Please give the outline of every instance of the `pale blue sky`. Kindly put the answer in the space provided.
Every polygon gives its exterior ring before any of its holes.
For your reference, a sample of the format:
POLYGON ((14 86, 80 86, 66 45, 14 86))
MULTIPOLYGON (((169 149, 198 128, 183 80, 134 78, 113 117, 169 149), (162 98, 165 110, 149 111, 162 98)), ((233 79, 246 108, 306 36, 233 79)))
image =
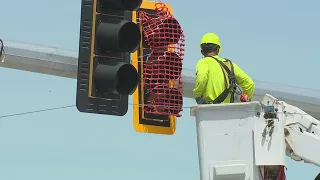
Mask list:
MULTIPOLYGON (((0 180, 7 180, 68 180, 72 179, 83 180, 103 180, 107 179, 120 180, 128 179, 147 180, 198 180, 199 176, 196 141, 196 136, 194 119, 189 116, 189 109, 184 110, 183 118, 178 119, 177 133, 172 136, 165 136, 136 133, 132 126, 132 108, 124 118, 80 113, 74 107, 65 109, 10 117, 0 119, 0 180)), ((316 74, 320 65, 318 53, 320 46, 320 26, 317 22, 320 17, 320 1, 315 0, 303 1, 293 0, 247 1, 213 1, 209 0, 193 1, 179 1, 167 0, 173 7, 175 15, 183 27, 187 41, 184 67, 193 69, 197 61, 201 56, 199 52, 199 42, 202 35, 208 31, 216 32, 221 38, 223 49, 222 55, 233 60, 255 79, 315 89, 320 89, 316 74)), ((80 7, 80 0, 29 0, 3 1, 0 12, 1 19, 0 38, 13 41, 57 47, 74 51, 78 50, 80 7)), ((75 104, 76 80, 0 68, 0 80, 4 85, 0 98, 2 102, 0 116, 28 111, 71 105, 75 104)), ((313 166, 288 160, 288 169, 287 174, 289 180, 308 180, 314 178, 320 168, 313 166)), ((185 99, 185 106, 191 105, 193 100, 185 99)))

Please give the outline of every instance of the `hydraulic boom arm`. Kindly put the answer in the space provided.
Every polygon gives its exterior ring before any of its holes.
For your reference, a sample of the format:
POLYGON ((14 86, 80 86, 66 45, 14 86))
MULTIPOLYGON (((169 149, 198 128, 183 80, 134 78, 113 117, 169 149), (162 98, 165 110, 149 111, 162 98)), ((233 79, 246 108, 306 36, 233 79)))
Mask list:
POLYGON ((283 101, 281 101, 272 96, 267 94, 260 103, 264 106, 268 106, 273 105, 277 111, 278 117, 281 116, 284 120, 285 124, 284 125, 285 141, 286 145, 286 155, 292 159, 298 161, 302 161, 306 163, 310 163, 320 167, 320 121, 314 118, 302 110, 283 101))

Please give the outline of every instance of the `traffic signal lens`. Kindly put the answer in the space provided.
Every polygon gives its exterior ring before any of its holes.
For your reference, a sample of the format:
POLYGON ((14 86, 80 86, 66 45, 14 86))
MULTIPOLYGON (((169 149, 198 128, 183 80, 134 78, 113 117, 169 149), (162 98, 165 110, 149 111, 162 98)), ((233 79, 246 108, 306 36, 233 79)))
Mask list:
POLYGON ((155 34, 154 40, 157 42, 163 43, 166 45, 170 44, 174 44, 178 42, 182 33, 182 29, 179 23, 175 18, 171 17, 172 18, 167 18, 161 21, 161 23, 159 23, 158 27, 155 31, 156 35, 155 34))
POLYGON ((148 45, 152 48, 159 48, 167 46, 170 44, 175 44, 179 42, 180 39, 181 41, 181 36, 183 33, 182 29, 178 21, 173 17, 162 17, 158 19, 153 19, 142 13, 142 20, 143 18, 142 24, 144 33, 146 37, 145 41, 146 41, 148 45))
POLYGON ((97 91, 103 94, 106 93, 112 93, 116 94, 125 95, 132 94, 136 88, 136 86, 138 82, 138 75, 136 69, 133 65, 121 62, 114 60, 108 60, 104 64, 100 64, 96 67, 94 77, 94 81, 97 91))
MULTIPOLYGON (((146 79, 150 77, 150 80, 158 80, 162 82, 166 82, 163 80, 173 79, 177 79, 181 76, 182 68, 182 61, 181 57, 179 57, 177 53, 173 52, 165 51, 153 51, 145 64, 145 70, 144 75, 145 73, 146 79), (156 77, 154 76, 159 75, 156 77)), ((155 83, 159 83, 161 82, 157 82, 155 83)))
POLYGON ((101 6, 105 9, 111 9, 124 10, 133 11, 139 9, 142 3, 142 0, 100 0, 100 2, 101 6))
MULTIPOLYGON (((124 8, 131 11, 139 9, 140 5, 141 7, 142 1, 143 0, 134 0, 136 1, 132 0, 123 0, 121 1, 124 8)), ((118 0, 113 0, 116 1, 118 0)))
POLYGON ((157 86, 148 90, 150 91, 150 92, 147 98, 148 99, 147 104, 149 104, 144 107, 144 110, 146 113, 162 115, 166 115, 170 114, 172 115, 179 116, 179 114, 182 110, 183 102, 183 97, 179 89, 174 88, 170 88, 166 86, 157 86))
POLYGON ((123 52, 134 52, 137 48, 139 45, 141 37, 140 29, 139 28, 135 23, 123 20, 118 20, 108 23, 100 23, 97 28, 96 37, 99 51, 104 52, 110 51, 123 52))
POLYGON ((133 65, 129 64, 123 64, 125 65, 121 66, 118 72, 118 82, 117 87, 118 91, 122 94, 133 94, 133 93, 137 87, 138 79, 138 74, 136 69, 133 65))
POLYGON ((139 28, 136 23, 130 22, 125 22, 121 28, 120 28, 118 36, 118 41, 120 44, 120 49, 123 49, 128 50, 124 52, 134 52, 138 47, 140 43, 141 37, 141 33, 139 28))

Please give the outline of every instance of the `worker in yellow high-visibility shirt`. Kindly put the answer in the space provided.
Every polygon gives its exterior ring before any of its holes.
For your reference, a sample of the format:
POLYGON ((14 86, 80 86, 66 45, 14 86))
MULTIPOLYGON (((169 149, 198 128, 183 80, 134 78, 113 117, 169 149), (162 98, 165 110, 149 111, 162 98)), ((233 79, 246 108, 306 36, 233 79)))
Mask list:
POLYGON ((234 96, 236 89, 240 86, 242 90, 242 93, 247 95, 250 101, 252 99, 254 92, 255 84, 251 78, 236 64, 227 59, 219 57, 218 54, 222 50, 219 37, 213 33, 206 33, 202 38, 200 46, 201 48, 201 52, 204 57, 198 61, 196 68, 196 79, 195 88, 193 91, 194 97, 198 104, 209 104, 230 103, 234 103, 234 96))

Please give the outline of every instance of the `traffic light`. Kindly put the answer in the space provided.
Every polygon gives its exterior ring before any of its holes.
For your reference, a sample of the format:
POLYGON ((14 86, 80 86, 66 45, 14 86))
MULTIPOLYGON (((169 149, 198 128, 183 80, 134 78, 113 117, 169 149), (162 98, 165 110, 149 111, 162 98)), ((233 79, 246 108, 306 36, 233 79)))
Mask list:
POLYGON ((172 15, 172 8, 167 4, 159 2, 143 2, 139 10, 132 12, 132 21, 137 23, 142 34, 142 40, 138 49, 132 56, 132 63, 137 69, 139 77, 138 87, 133 95, 134 127, 136 131, 145 133, 166 134, 171 135, 175 133, 176 127, 176 118, 181 116, 183 100, 182 95, 182 84, 181 79, 182 63, 184 52, 184 37, 182 29, 179 23, 172 15))
POLYGON ((131 21, 131 17, 132 11, 139 9, 143 0, 123 0, 119 1, 113 0, 82 0, 81 17, 78 65, 77 90, 77 95, 76 104, 79 111, 82 112, 122 116, 127 113, 128 105, 128 95, 131 95, 136 89, 138 81, 138 74, 136 68, 130 62, 130 57, 132 52, 136 51, 141 41, 141 34, 139 26, 135 23, 131 21))

